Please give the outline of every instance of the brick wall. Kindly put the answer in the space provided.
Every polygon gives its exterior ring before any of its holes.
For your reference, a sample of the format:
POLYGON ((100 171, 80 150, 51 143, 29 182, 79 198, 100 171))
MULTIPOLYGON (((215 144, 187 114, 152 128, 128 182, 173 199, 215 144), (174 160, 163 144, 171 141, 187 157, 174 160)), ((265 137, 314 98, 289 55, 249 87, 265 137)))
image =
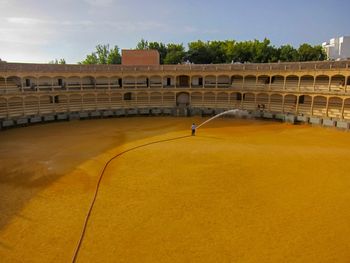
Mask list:
POLYGON ((159 65, 160 63, 159 52, 156 50, 122 50, 122 65, 130 66, 133 65, 159 65))

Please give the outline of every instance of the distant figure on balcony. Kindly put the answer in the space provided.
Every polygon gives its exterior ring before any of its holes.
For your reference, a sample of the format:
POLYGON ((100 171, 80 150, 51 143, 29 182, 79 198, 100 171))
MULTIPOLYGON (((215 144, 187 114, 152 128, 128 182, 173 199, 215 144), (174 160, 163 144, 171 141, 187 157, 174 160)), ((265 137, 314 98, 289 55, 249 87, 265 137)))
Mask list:
POLYGON ((191 127, 191 131, 192 131, 191 135, 194 136, 195 136, 196 128, 196 126, 194 122, 191 127))

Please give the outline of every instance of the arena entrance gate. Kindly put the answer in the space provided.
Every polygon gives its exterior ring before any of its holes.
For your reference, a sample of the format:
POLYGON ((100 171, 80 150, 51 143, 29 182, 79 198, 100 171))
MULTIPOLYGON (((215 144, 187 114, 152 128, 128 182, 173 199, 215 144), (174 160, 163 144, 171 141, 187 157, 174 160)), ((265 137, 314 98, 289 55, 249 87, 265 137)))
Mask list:
POLYGON ((182 93, 178 93, 176 99, 177 111, 177 115, 180 116, 188 116, 188 107, 190 103, 190 99, 189 94, 185 92, 180 92, 182 93))

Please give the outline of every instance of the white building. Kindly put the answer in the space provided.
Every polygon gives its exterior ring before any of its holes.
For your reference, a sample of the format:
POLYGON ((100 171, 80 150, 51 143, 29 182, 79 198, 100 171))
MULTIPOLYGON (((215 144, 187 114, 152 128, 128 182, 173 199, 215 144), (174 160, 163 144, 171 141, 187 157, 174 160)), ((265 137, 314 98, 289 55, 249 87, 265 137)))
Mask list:
POLYGON ((322 47, 324 48, 326 53, 329 60, 335 60, 350 59, 350 36, 343 36, 341 37, 333 38, 328 42, 326 42, 322 43, 322 47))

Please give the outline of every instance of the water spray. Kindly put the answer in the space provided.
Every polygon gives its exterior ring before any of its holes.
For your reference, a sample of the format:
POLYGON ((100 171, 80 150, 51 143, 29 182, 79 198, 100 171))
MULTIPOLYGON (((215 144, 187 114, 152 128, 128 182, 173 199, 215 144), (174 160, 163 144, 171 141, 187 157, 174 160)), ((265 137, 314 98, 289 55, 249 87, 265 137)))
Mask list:
POLYGON ((205 121, 199 125, 198 125, 196 129, 200 128, 200 127, 209 122, 223 115, 230 114, 235 114, 240 112, 244 112, 242 110, 234 109, 230 110, 228 110, 218 114, 209 119, 205 121))

